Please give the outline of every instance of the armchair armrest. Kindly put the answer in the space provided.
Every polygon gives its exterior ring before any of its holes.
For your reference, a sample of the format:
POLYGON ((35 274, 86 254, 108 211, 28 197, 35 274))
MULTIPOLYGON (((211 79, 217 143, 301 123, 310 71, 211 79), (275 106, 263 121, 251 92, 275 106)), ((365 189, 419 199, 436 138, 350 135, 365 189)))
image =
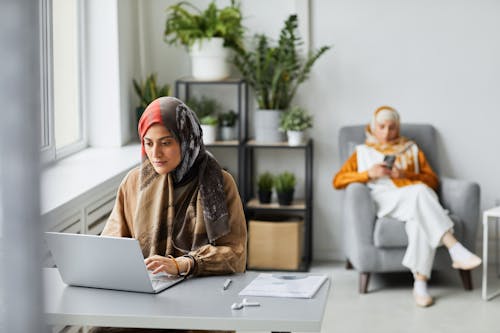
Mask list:
POLYGON ((364 244, 373 244, 373 236, 376 217, 376 211, 374 202, 370 194, 370 189, 365 184, 359 183, 351 183, 345 188, 344 207, 344 221, 346 228, 352 229, 354 236, 358 242, 360 241, 364 244))
POLYGON ((376 254, 373 237, 376 218, 375 204, 370 194, 370 190, 365 184, 359 183, 352 183, 347 186, 343 194, 343 221, 345 237, 344 240, 344 247, 346 256, 357 270, 364 272, 368 272, 376 270, 377 265, 376 254))
POLYGON ((444 208, 448 209, 452 213, 460 218, 464 223, 465 232, 464 233, 464 245, 469 247, 470 249, 474 249, 477 229, 479 221, 480 199, 480 189, 477 183, 461 180, 443 177, 440 180, 439 196, 442 202, 444 208))

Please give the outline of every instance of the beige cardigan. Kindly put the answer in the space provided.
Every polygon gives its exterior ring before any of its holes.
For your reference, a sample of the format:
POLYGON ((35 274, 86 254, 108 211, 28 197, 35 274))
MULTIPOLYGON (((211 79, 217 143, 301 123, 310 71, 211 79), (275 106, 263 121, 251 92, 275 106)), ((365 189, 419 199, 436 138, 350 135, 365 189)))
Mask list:
MULTIPOLYGON (((223 170, 223 181, 229 215, 230 232, 216 240, 215 245, 207 244, 195 248, 194 243, 201 236, 207 240, 201 200, 196 200, 195 207, 190 207, 186 213, 190 218, 191 226, 187 228, 181 227, 181 236, 186 244, 191 242, 190 248, 180 248, 174 245, 173 257, 189 255, 195 260, 195 264, 192 275, 211 275, 232 273, 245 271, 246 263, 246 256, 247 232, 245 216, 237 187, 232 176, 223 170)), ((138 167, 129 172, 122 182, 119 188, 114 208, 101 235, 120 237, 130 237, 138 239, 144 254, 149 253, 150 244, 143 243, 141 235, 151 233, 151 226, 135 223, 139 185, 140 168, 138 167)))

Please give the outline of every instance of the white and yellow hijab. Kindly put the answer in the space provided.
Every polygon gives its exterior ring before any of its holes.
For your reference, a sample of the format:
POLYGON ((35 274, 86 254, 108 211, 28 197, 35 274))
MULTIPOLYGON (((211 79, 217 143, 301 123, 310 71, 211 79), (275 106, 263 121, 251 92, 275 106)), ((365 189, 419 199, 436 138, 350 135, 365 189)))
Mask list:
MULTIPOLYGON (((365 133, 366 135, 365 146, 367 149, 367 153, 375 151, 379 153, 371 154, 382 158, 381 161, 371 161, 371 164, 376 163, 380 163, 383 159, 383 156, 391 154, 396 155, 395 166, 400 169, 406 170, 410 170, 416 173, 419 173, 418 152, 418 148, 414 141, 399 135, 400 121, 400 116, 396 109, 389 106, 381 106, 375 110, 370 123, 366 127, 365 133), (387 143, 380 143, 377 139, 374 134, 376 124, 387 120, 391 120, 396 122, 398 129, 398 134, 397 138, 387 143)), ((363 160, 367 160, 361 156, 358 156, 358 160, 363 160)), ((363 154, 363 150, 358 150, 358 154, 363 154)), ((370 166, 366 165, 367 169, 370 166)))

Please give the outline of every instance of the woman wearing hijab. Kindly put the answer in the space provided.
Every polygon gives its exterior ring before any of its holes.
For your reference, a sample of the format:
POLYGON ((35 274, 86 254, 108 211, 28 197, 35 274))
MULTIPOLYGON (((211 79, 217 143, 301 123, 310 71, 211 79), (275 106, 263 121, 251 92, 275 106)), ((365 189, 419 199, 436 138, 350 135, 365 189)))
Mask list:
POLYGON ((341 189, 354 182, 366 183, 377 208, 377 217, 392 217, 406 222, 405 229, 408 236, 408 244, 402 264, 410 269, 415 279, 413 294, 417 305, 424 307, 430 306, 434 302, 427 289, 427 281, 430 276, 436 248, 444 244, 448 249, 453 262, 453 268, 467 270, 477 268, 481 263, 481 259, 466 249, 452 234, 453 223, 439 202, 435 191, 438 186, 438 178, 428 163, 424 154, 415 143, 399 134, 400 116, 394 108, 384 105, 376 110, 371 122, 367 127, 365 144, 359 145, 334 178, 333 185, 336 189, 341 189), (396 157, 392 166, 383 160, 387 155, 396 157))
MULTIPOLYGON (((161 272, 176 275, 191 275, 195 276, 223 274, 243 272, 246 266, 246 222, 237 187, 231 175, 221 169, 217 162, 206 151, 202 141, 202 133, 197 117, 182 101, 172 97, 161 97, 152 102, 147 108, 140 119, 138 128, 142 146, 142 164, 128 173, 119 187, 115 205, 101 235, 121 237, 130 237, 138 239, 144 256, 147 268, 155 274, 161 272)), ((102 331, 120 332, 129 330, 108 328, 102 331)), ((151 332, 164 332, 155 329, 151 332)), ((98 327, 92 332, 99 332, 98 327)))

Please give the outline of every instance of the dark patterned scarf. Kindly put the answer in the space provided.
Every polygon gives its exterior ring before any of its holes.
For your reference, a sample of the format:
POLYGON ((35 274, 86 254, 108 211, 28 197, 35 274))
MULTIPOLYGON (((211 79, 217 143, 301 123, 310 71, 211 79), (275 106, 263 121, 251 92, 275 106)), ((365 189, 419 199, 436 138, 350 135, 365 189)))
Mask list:
MULTIPOLYGON (((141 167, 140 184, 140 191, 147 191, 150 184, 159 178, 168 176, 157 174, 147 157, 144 146, 143 138, 149 128, 155 124, 162 124, 173 134, 181 149, 181 162, 171 173, 175 188, 181 186, 197 178, 203 210, 204 220, 208 238, 211 243, 222 236, 226 235, 229 231, 228 213, 223 185, 222 169, 217 162, 205 149, 202 139, 202 130, 195 113, 191 110, 180 100, 172 97, 160 97, 151 103, 146 109, 140 119, 138 129, 141 140, 143 162, 141 167)), ((163 206, 169 204, 165 202, 163 206)), ((161 224, 162 220, 157 222, 161 224)))

